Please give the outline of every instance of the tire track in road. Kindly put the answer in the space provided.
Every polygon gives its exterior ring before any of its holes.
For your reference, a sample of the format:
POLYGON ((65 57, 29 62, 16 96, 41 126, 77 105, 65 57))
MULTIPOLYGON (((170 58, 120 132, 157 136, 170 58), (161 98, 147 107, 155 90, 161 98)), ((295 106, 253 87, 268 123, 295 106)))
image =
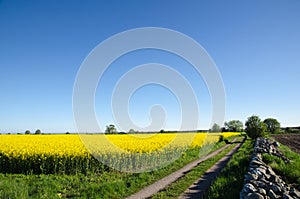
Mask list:
POLYGON ((246 139, 244 138, 242 142, 238 144, 228 153, 210 168, 196 181, 182 194, 179 197, 179 199, 197 199, 202 198, 204 194, 212 183, 220 173, 222 170, 226 165, 233 155, 242 145, 246 139))
MULTIPOLYGON (((226 145, 209 154, 194 161, 190 163, 178 170, 165 177, 146 187, 142 189, 136 193, 126 198, 129 199, 136 199, 149 198, 153 195, 164 189, 172 183, 182 177, 187 173, 197 166, 202 162, 208 159, 213 157, 230 146, 230 144, 226 144, 226 145)), ((233 143, 236 139, 236 137, 233 141, 233 143)))

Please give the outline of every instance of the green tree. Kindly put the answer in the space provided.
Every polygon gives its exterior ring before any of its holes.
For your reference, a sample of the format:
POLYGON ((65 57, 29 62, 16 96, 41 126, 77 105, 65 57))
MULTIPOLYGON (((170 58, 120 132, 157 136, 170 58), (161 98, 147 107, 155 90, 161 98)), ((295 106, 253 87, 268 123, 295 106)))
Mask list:
POLYGON ((117 132, 115 125, 111 124, 107 126, 106 127, 105 133, 110 134, 116 134, 117 132))
POLYGON ((265 136, 266 127, 265 123, 261 121, 261 120, 258 116, 254 115, 253 114, 250 118, 249 116, 245 124, 246 128, 245 130, 248 136, 253 139, 257 139, 256 138, 265 136))
POLYGON ((268 118, 264 120, 265 125, 266 123, 267 131, 270 133, 275 134, 273 133, 278 133, 280 130, 280 124, 277 120, 277 119, 272 118, 268 118))
POLYGON ((243 123, 241 121, 237 120, 232 120, 228 122, 226 122, 224 123, 226 130, 226 131, 233 132, 239 132, 243 131, 243 123))
POLYGON ((131 134, 133 134, 137 132, 133 129, 130 129, 129 132, 131 134))
POLYGON ((25 133, 26 134, 30 134, 31 133, 30 130, 26 130, 25 133))
POLYGON ((41 130, 39 129, 38 128, 35 132, 35 134, 41 134, 41 130))
POLYGON ((214 124, 212 127, 211 132, 220 132, 221 128, 220 125, 219 125, 215 123, 214 124))

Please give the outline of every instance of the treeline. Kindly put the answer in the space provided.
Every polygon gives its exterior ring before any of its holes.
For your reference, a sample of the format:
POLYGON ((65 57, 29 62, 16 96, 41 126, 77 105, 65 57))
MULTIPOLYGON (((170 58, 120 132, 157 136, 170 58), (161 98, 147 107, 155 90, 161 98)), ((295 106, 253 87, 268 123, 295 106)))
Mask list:
POLYGON ((300 126, 298 127, 288 127, 282 128, 280 129, 280 133, 300 133, 300 126))

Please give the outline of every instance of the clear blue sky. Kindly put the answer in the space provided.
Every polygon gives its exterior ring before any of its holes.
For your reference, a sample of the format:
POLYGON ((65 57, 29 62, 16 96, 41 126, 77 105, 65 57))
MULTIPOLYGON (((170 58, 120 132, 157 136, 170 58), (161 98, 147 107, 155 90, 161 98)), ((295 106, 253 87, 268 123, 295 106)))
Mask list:
MULTIPOLYGON (((75 131, 72 108, 72 98, 73 86, 79 67, 90 51, 102 41, 117 33, 130 29, 149 26, 169 28, 184 33, 199 42, 207 51, 215 62, 222 76, 226 92, 226 113, 225 120, 238 119, 244 122, 249 115, 256 114, 262 118, 271 117, 277 118, 283 126, 300 126, 300 95, 299 91, 300 69, 300 0, 281 0, 213 1, 72 1, 56 0, 48 1, 29 1, 1 0, 0 6, 0 132, 23 132, 27 129, 34 131, 38 128, 45 132, 56 132, 75 131)), ((132 54, 119 59, 106 74, 106 83, 98 88, 96 96, 96 114, 102 124, 115 123, 111 113, 109 97, 114 84, 123 73, 136 65, 151 62, 167 64, 184 74, 196 90, 200 108, 200 128, 208 128, 211 112, 210 97, 204 82, 190 70, 182 70, 183 61, 167 53, 149 50, 132 54), (121 64, 128 66, 120 69, 121 64)), ((137 91, 129 102, 129 109, 133 120, 139 125, 146 125, 149 121, 149 107, 154 104, 162 104, 168 114, 166 129, 178 129, 180 108, 176 99, 170 92, 155 85, 149 85, 137 91)))

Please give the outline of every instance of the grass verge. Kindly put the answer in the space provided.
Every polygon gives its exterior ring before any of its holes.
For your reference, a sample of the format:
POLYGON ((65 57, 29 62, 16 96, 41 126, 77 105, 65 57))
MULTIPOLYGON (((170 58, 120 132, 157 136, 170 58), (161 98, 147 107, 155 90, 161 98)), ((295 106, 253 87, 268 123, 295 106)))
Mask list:
POLYGON ((280 144, 279 149, 285 156, 291 160, 289 163, 285 163, 281 158, 271 155, 267 154, 263 154, 262 156, 264 162, 271 166, 275 173, 283 177, 284 180, 290 184, 294 185, 297 189, 300 189, 300 169, 299 171, 300 165, 300 155, 294 152, 289 148, 287 146, 281 145, 280 144))
MULTIPOLYGON (((176 198, 182 193, 194 182, 202 175, 212 166, 225 155, 236 146, 236 144, 232 144, 232 145, 217 155, 203 162, 196 167, 188 173, 183 177, 173 183, 165 189, 154 195, 152 198, 176 198)), ((239 141, 243 140, 239 137, 239 141)))
MULTIPOLYGON (((72 175, 57 175, 53 174, 45 175, 44 174, 38 175, 10 174, 0 174, 0 198, 18 198, 22 199, 33 198, 33 199, 52 198, 123 198, 136 192, 142 188, 162 178, 179 169, 185 165, 199 158, 199 149, 190 149, 180 158, 171 164, 159 170, 145 173, 133 174, 122 173, 115 171, 103 172, 98 174, 96 173, 89 173, 86 175, 80 173, 72 175)), ((220 142, 213 147, 213 151, 225 145, 225 142, 220 142)))

